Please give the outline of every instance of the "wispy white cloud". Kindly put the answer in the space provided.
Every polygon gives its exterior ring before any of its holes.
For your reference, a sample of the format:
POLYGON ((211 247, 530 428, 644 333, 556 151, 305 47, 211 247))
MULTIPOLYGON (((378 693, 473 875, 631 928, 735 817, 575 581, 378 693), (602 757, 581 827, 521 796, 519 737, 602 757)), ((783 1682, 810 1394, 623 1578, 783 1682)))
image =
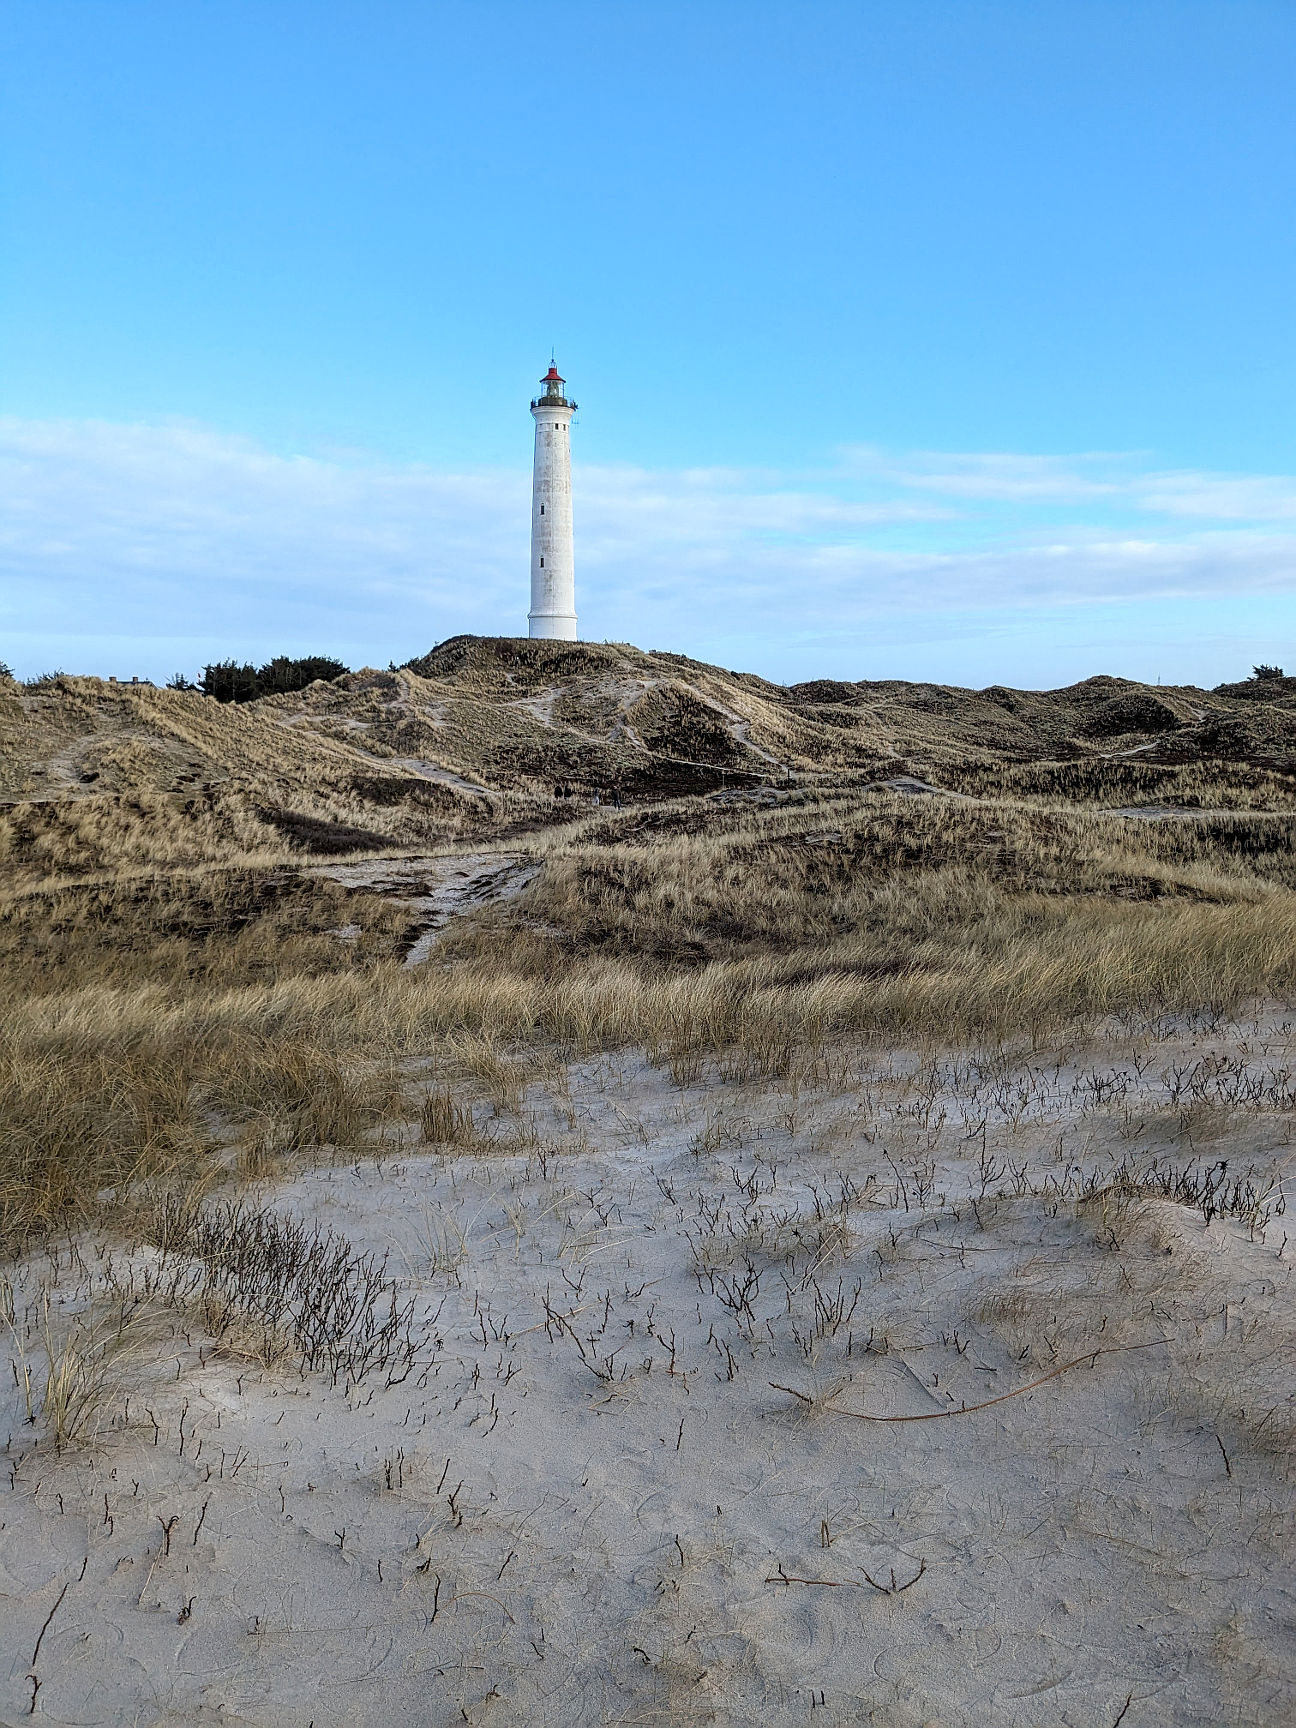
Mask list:
POLYGON ((623 544, 682 542, 694 546, 732 544, 736 537, 782 536, 800 538, 849 533, 885 525, 947 520, 953 513, 947 506, 900 497, 864 500, 791 486, 786 476, 765 472, 749 474, 734 470, 694 470, 654 472, 628 466, 583 467, 581 503, 583 537, 593 537, 588 551, 623 544))
POLYGON ((914 452, 898 455, 869 446, 850 446, 842 452, 841 472, 881 484, 928 492, 944 497, 980 501, 1040 501, 1066 503, 1118 496, 1123 488, 1120 478, 1109 472, 1123 460, 1105 455, 1056 456, 1009 453, 914 452))
POLYGON ((945 499, 979 503, 1124 506, 1148 513, 1226 522, 1296 522, 1296 476, 1231 474, 1189 470, 1157 471, 1131 454, 1094 452, 1068 456, 997 453, 912 452, 899 455, 860 445, 842 452, 841 475, 945 499))
MULTIPOLYGON (((795 636, 862 636, 905 619, 1001 617, 1005 611, 1210 596, 1296 593, 1296 477, 1163 472, 1129 457, 944 454, 894 455, 861 448, 817 475, 723 469, 653 471, 622 465, 582 465, 577 473, 578 599, 585 634, 690 648, 733 632, 767 643, 764 668, 778 672, 783 644, 795 636)), ((321 648, 369 659, 404 657, 453 632, 512 633, 525 630, 529 475, 516 471, 443 472, 423 465, 337 457, 287 457, 200 427, 26 422, 0 419, 0 657, 22 664, 24 641, 39 662, 82 656, 86 639, 164 643, 167 656, 321 648)))
POLYGON ((1170 515, 1231 522, 1284 522, 1296 525, 1296 476, 1254 476, 1185 472, 1171 472, 1146 476, 1132 491, 1144 509, 1170 515))
POLYGON ((526 516, 526 476, 509 473, 445 474, 424 468, 277 456, 243 440, 184 426, 140 427, 81 422, 28 424, 0 419, 0 552, 20 574, 23 566, 70 574, 83 569, 192 575, 218 583, 251 579, 278 583, 315 580, 322 573, 424 577, 433 551, 443 563, 470 554, 488 565, 503 552, 517 507, 526 516))

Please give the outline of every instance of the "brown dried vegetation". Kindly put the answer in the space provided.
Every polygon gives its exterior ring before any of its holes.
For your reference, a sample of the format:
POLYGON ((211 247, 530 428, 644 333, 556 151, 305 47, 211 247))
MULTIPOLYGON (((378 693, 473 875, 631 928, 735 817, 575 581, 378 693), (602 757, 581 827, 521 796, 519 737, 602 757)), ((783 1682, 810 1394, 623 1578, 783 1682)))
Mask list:
POLYGON ((0 692, 3 1029, 0 1033, 0 1229, 11 1240, 115 1203, 142 1179, 238 1159, 251 1169, 299 1148, 357 1148, 385 1128, 451 1143, 474 1131, 450 1088, 492 1089, 485 1069, 522 1045, 566 1053, 635 1045, 685 1069, 708 1052, 736 1052, 751 1071, 774 1071, 839 1039, 1039 1039, 1066 1025, 1286 994, 1296 974, 1292 763, 1268 750, 1287 720, 1248 695, 1155 691, 1098 678, 1064 692, 962 691, 892 684, 780 686, 629 648, 455 639, 400 673, 367 672, 234 709, 186 693, 68 678, 0 692), (468 843, 534 854, 544 869, 520 900, 461 920, 421 968, 401 965, 418 921, 406 905, 329 881, 309 869, 309 854, 433 852, 468 843), (1204 744, 1232 720, 1267 727, 1265 760, 1212 758, 1204 744), (1175 806, 1184 816, 1146 821, 1102 811, 1134 803, 1175 806), (1134 759, 1110 753, 1126 723, 1143 725, 1134 759), (962 795, 913 796, 909 775, 962 795))

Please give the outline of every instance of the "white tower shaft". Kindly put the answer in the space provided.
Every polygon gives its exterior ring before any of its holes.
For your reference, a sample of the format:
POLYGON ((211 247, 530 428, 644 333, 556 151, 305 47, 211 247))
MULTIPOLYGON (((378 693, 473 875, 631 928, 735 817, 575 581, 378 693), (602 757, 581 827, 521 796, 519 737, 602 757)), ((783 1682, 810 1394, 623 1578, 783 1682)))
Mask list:
POLYGON ((562 395, 563 381, 551 366, 544 396, 532 403, 535 431, 531 552, 531 598, 528 635, 532 638, 577 641, 574 589, 574 558, 569 428, 576 407, 562 395))

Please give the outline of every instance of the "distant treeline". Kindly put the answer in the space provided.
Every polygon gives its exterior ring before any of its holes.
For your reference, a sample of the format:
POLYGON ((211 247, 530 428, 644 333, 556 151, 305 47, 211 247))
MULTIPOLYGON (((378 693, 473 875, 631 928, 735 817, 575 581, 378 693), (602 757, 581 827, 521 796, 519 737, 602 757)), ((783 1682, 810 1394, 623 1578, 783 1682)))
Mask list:
POLYGON ((331 680, 347 673, 350 669, 339 661, 324 656, 312 656, 296 659, 280 655, 258 667, 231 659, 205 666, 200 680, 191 686, 180 674, 171 681, 171 687, 197 689, 221 702, 243 703, 265 696, 299 691, 318 679, 331 680))

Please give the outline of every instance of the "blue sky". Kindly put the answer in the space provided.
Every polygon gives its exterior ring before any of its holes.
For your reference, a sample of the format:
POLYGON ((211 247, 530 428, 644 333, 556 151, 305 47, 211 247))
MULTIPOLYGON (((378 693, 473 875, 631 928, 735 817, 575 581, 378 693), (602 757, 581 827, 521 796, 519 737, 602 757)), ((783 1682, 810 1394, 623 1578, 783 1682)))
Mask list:
POLYGON ((1101 671, 1211 683, 1296 654, 1296 12, 1292 5, 1041 0, 640 4, 296 0, 12 0, 0 16, 0 656, 26 675, 51 667, 160 676, 219 656, 331 650, 354 664, 401 659, 458 630, 525 630, 531 392, 553 346, 582 408, 576 429, 577 578, 582 635, 680 650, 781 678, 895 676, 1042 686, 1101 671))

